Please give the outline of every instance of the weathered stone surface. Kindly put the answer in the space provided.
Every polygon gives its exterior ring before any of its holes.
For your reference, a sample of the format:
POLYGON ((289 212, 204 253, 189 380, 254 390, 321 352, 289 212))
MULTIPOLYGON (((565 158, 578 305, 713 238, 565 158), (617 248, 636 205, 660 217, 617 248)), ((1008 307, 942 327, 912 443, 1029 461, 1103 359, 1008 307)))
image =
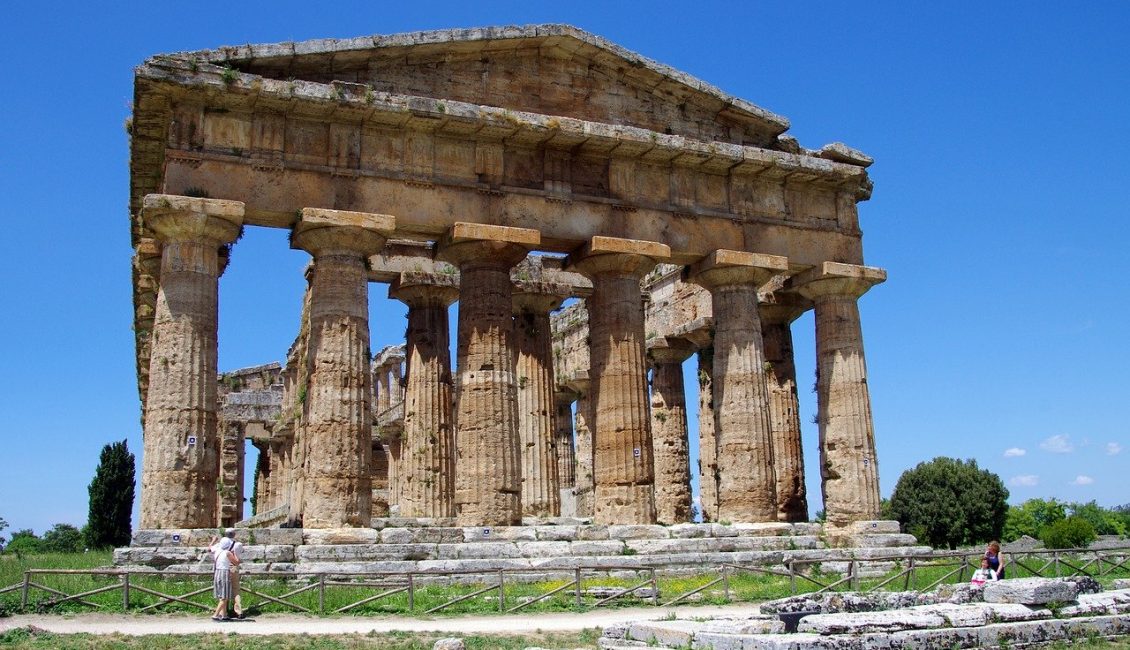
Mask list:
POLYGON ((513 525, 521 522, 521 459, 515 367, 512 290, 509 269, 524 257, 530 247, 539 243, 539 233, 535 230, 461 223, 453 227, 440 249, 441 256, 460 268, 460 294, 456 412, 456 516, 462 525, 513 525))
POLYGON ((639 283, 645 273, 670 255, 670 248, 658 243, 606 237, 593 237, 582 250, 570 256, 570 264, 593 281, 593 295, 589 300, 594 463, 594 521, 601 523, 655 523, 653 453, 648 405, 644 315, 639 283))
POLYGON ((195 528, 215 525, 219 441, 217 435, 217 334, 218 280, 221 270, 217 249, 237 239, 243 221, 244 205, 238 202, 159 195, 146 196, 144 218, 147 226, 161 241, 160 283, 156 295, 149 354, 148 391, 145 402, 142 465, 140 526, 144 528, 195 528))
POLYGON ((311 528, 302 530, 304 545, 335 545, 358 544, 375 544, 380 540, 378 531, 368 528, 331 528, 315 529, 311 528))
POLYGON ((389 544, 448 543, 459 543, 464 541, 464 534, 462 529, 456 528, 387 528, 380 531, 379 536, 380 543, 389 544))
POLYGON ((713 369, 714 348, 711 346, 700 350, 697 355, 698 368, 697 372, 699 405, 698 425, 699 435, 699 493, 703 522, 718 522, 718 490, 717 439, 716 432, 713 369))
POLYGON ((465 644, 461 638, 444 638, 436 641, 433 645, 433 650, 465 650, 465 644))
POLYGON ((790 305, 763 305, 760 309, 766 371, 765 375, 769 406, 776 496, 778 504, 778 519, 789 522, 806 522, 809 517, 802 446, 797 383, 790 323, 803 311, 790 305))
MULTIPOLYGON (((553 290, 542 283, 525 282, 514 296, 515 333, 517 356, 518 419, 522 453, 522 511, 524 515, 547 517, 560 515, 560 483, 557 446, 557 408, 550 321, 549 312, 557 308, 568 294, 542 293, 543 290, 553 290)), ((531 257, 520 264, 531 265, 531 257)))
POLYGON ((404 430, 401 446, 401 463, 403 470, 399 488, 399 515, 412 517, 453 517, 455 513, 455 434, 452 418, 452 383, 448 318, 448 307, 458 296, 457 287, 445 277, 403 273, 389 289, 389 295, 408 304, 407 367, 404 401, 404 430))
POLYGON ((873 285, 886 279, 885 271, 876 268, 827 262, 792 279, 800 294, 815 302, 817 349, 817 388, 823 493, 828 525, 842 527, 859 520, 876 520, 879 513, 879 497, 877 460, 857 299, 873 285))
POLYGON ((656 516, 659 524, 675 524, 692 520, 688 429, 682 363, 692 350, 689 346, 683 347, 673 344, 668 344, 662 347, 650 347, 649 354, 655 363, 651 385, 651 418, 655 482, 656 516))
POLYGON ((1099 593, 1081 593, 1075 604, 1063 607, 1057 611, 1059 617, 1070 617, 1109 614, 1117 614, 1130 612, 1130 591, 1114 591, 1099 593))
POLYGON ((1034 578, 1018 578, 985 583, 984 600, 989 603, 1011 603, 1029 605, 1042 605, 1055 602, 1064 603, 1074 601, 1078 595, 1078 589, 1073 583, 1058 579, 1034 578))
POLYGON ((905 630, 935 628, 946 624, 946 620, 940 615, 921 611, 917 612, 906 610, 830 614, 816 614, 803 618, 798 625, 798 632, 806 632, 824 635, 841 634, 857 634, 873 632, 895 632, 905 630))

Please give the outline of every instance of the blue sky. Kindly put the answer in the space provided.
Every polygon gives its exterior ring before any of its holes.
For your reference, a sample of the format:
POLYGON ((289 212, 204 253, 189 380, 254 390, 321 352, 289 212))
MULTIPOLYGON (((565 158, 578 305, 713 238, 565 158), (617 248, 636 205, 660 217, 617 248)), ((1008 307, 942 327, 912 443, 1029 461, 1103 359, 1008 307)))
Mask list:
MULTIPOLYGON (((501 24, 569 22, 791 119, 791 133, 810 149, 839 140, 873 155, 874 197, 860 207, 867 263, 888 269, 891 278, 861 300, 883 494, 887 497, 903 470, 939 455, 974 459, 1006 480, 1014 503, 1036 496, 1114 504, 1130 503, 1128 394, 1130 289, 1125 267, 1130 236, 1130 47, 1130 3, 920 3, 686 2, 436 3, 190 3, 9 5, 0 29, 0 103, 3 285, 0 368, 0 518, 38 533, 61 521, 81 526, 86 516, 86 490, 102 445, 126 437, 132 450, 141 450, 131 327, 128 219, 128 141, 121 125, 130 112, 133 67, 152 54, 225 45, 501 24)), ((296 331, 306 254, 287 249, 285 233, 250 228, 221 283, 220 367, 229 369, 282 359, 296 331)), ((819 507, 814 414, 812 319, 807 315, 794 325, 812 511, 819 507)), ((403 331, 403 308, 372 285, 373 349, 395 342, 403 331)))

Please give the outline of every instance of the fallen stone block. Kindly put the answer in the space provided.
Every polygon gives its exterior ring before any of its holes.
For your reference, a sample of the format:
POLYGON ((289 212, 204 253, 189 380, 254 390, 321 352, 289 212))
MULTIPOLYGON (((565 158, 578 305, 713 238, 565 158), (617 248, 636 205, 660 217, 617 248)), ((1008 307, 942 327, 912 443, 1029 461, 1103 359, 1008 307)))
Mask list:
POLYGON ((1035 608, 1020 604, 994 603, 984 603, 985 607, 990 611, 995 622, 1005 623, 1031 621, 1052 618, 1051 610, 1044 608, 1035 608))
POLYGON ((924 605, 915 606, 906 610, 941 616, 949 627, 979 627, 993 622, 994 618, 992 609, 983 603, 977 604, 960 605, 947 603, 924 605))
POLYGON ((803 618, 798 625, 798 632, 809 632, 823 635, 846 634, 859 634, 875 632, 889 633, 907 630, 935 628, 945 625, 945 621, 940 615, 904 610, 827 614, 817 614, 803 618))
POLYGON ((1028 605, 1042 605, 1050 603, 1069 603, 1075 600, 1078 594, 1078 589, 1075 584, 1059 579, 1033 578, 1021 578, 1004 580, 986 583, 984 591, 984 601, 992 603, 1012 603, 1028 605))

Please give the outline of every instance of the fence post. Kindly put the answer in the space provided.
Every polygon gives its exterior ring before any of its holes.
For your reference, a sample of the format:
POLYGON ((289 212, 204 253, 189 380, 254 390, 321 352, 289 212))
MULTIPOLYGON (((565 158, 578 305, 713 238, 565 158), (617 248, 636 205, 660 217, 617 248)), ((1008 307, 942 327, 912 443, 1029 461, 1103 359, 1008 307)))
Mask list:
POLYGON ((28 605, 29 590, 30 584, 30 571, 25 571, 22 589, 21 604, 21 609, 26 609, 28 605))
POLYGON ((499 611, 504 613, 505 609, 504 577, 504 570, 500 568, 499 573, 499 611))
POLYGON ((911 577, 915 570, 915 558, 910 556, 908 563, 908 570, 905 576, 904 581, 904 591, 910 591, 910 585, 911 577))
POLYGON ((413 573, 409 572, 407 575, 408 585, 408 606, 409 612, 412 612, 414 608, 414 578, 413 573))
POLYGON ((575 603, 578 610, 583 608, 581 579, 582 575, 581 570, 578 566, 575 570, 575 603))
POLYGON ((319 574, 319 613, 324 615, 325 611, 325 574, 319 574))
POLYGON ((728 565, 722 564, 722 579, 724 591, 725 599, 728 604, 731 600, 730 588, 729 584, 728 565))
POLYGON ((123 606, 123 612, 128 612, 130 600, 130 575, 128 571, 122 575, 123 606))
POLYGON ((858 591, 858 581, 857 560, 852 559, 849 564, 848 570, 849 572, 849 590, 858 591))
POLYGON ((652 602, 653 606, 658 604, 659 595, 655 569, 651 567, 650 571, 652 591, 652 602))
POLYGON ((794 596, 798 593, 795 568, 794 562, 791 560, 787 562, 787 566, 789 571, 790 582, 791 592, 794 596))
POLYGON ((1061 573, 1060 566, 1060 555, 1058 551, 1055 551, 1053 555, 1054 562, 1055 572, 1056 577, 1060 577, 1061 573))

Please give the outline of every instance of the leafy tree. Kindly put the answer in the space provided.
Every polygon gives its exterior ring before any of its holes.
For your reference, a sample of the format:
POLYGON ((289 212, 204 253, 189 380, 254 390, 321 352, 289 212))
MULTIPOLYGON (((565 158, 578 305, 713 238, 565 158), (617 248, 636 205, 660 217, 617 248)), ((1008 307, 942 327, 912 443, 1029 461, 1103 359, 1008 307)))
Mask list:
POLYGON ((69 524, 59 523, 45 533, 42 538, 42 551, 58 553, 72 553, 82 551, 84 546, 82 532, 74 526, 69 524))
POLYGON ((1121 515, 1115 511, 1102 508, 1094 501, 1086 503, 1070 503, 1067 507, 1072 517, 1079 517, 1090 523, 1096 535, 1120 535, 1125 536, 1128 532, 1126 524, 1121 515))
POLYGON ((1005 521, 1009 493, 998 475, 978 467, 976 461, 938 457, 931 461, 922 463, 902 474, 890 499, 890 512, 902 525, 904 530, 933 546, 954 549, 959 545, 972 544, 999 537, 1005 521))
POLYGON ((1078 516, 1071 516, 1055 522, 1045 528, 1041 538, 1047 548, 1052 549, 1060 549, 1081 548, 1086 546, 1096 538, 1095 530, 1087 520, 1078 516))
MULTIPOLYGON (((0 532, 1 532, 8 527, 8 523, 0 516, 0 532)), ((0 535, 0 550, 2 550, 4 545, 7 540, 3 535, 0 535)))
POLYGON ((83 532, 86 544, 93 548, 100 548, 129 545, 131 535, 131 516, 135 492, 135 459, 128 449, 126 440, 103 446, 94 478, 88 487, 89 499, 88 522, 83 532))
POLYGON ((1038 539, 1042 537, 1043 530, 1048 526, 1066 517, 1066 506, 1054 498, 1047 500, 1032 498, 1017 506, 1009 508, 1002 536, 1003 541, 1012 541, 1026 535, 1038 539))
POLYGON ((30 529, 22 529, 13 532, 11 540, 6 547, 6 552, 21 554, 28 554, 39 553, 43 551, 43 547, 42 540, 30 529))

